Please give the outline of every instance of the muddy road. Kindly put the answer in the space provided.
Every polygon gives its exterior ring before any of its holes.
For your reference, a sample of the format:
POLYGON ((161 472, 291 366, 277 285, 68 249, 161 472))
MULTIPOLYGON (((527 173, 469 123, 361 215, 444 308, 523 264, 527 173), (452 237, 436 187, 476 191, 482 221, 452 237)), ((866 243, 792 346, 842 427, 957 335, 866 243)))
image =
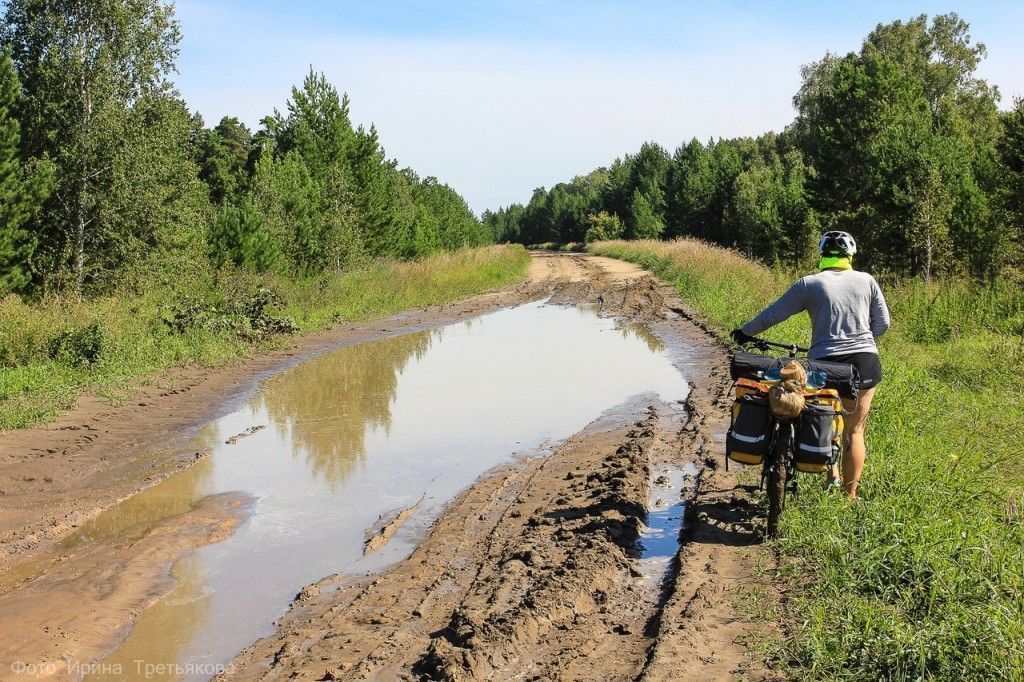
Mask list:
POLYGON ((527 282, 517 287, 363 325, 343 326, 225 370, 192 369, 168 374, 129 405, 112 407, 85 400, 54 425, 0 435, 0 616, 0 679, 51 675, 94 678, 357 679, 760 679, 770 676, 740 642, 756 630, 736 609, 736 584, 751 579, 760 557, 752 501, 720 465, 729 385, 724 350, 688 316, 673 291, 631 264, 588 256, 535 254, 527 282))

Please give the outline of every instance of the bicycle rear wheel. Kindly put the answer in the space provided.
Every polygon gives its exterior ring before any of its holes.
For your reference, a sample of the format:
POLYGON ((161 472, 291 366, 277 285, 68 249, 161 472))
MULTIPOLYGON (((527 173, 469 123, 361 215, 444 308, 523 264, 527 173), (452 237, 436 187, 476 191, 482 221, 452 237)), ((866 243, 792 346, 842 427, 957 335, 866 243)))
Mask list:
POLYGON ((777 423, 775 437, 767 464, 766 480, 768 499, 767 536, 773 539, 778 537, 780 529, 780 517, 784 506, 785 494, 788 473, 787 466, 787 458, 793 435, 793 425, 788 423, 777 423))

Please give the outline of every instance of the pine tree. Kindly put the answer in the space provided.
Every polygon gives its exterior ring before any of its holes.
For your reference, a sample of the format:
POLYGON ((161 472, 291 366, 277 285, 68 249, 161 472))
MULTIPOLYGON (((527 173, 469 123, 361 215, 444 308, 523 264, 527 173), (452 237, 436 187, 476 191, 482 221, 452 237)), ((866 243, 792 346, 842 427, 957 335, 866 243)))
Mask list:
POLYGON ((14 116, 14 109, 21 91, 13 63, 6 54, 0 57, 0 296, 6 293, 23 289, 30 281, 29 262, 36 245, 34 236, 26 227, 26 223, 41 207, 52 186, 52 169, 48 163, 38 163, 25 167, 20 160, 20 124, 14 116))
POLYGON ((247 179, 247 166, 253 147, 253 137, 248 128, 235 117, 224 117, 213 130, 204 130, 200 144, 200 177, 208 184, 211 201, 217 205, 238 199, 247 179))

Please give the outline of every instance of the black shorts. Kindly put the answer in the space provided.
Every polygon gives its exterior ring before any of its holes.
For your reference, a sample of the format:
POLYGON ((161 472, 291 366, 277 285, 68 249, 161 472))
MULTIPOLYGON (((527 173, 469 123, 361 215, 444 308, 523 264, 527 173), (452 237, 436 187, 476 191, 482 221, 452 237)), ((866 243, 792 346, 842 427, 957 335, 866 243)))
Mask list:
POLYGON ((862 390, 872 388, 881 382, 883 378, 882 369, 878 353, 862 352, 849 354, 829 356, 821 359, 826 361, 853 365, 857 368, 859 377, 857 388, 862 390))

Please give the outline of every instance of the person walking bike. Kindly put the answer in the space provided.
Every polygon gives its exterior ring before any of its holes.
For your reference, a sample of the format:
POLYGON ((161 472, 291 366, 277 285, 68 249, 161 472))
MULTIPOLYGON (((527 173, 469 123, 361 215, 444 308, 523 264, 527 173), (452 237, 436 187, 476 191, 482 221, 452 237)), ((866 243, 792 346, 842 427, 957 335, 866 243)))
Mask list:
MULTIPOLYGON (((842 460, 842 488, 848 499, 858 499, 857 492, 866 457, 865 429, 875 390, 883 377, 876 342, 890 326, 890 314, 880 287, 871 275, 852 269, 852 258, 857 252, 856 242, 848 232, 829 231, 819 239, 819 273, 802 277, 779 298, 750 321, 732 332, 733 338, 741 342, 770 328, 801 312, 808 312, 812 325, 812 343, 807 358, 855 365, 859 374, 859 397, 856 401, 844 399, 844 410, 848 413, 847 417, 842 460)), ((838 482, 837 472, 832 471, 832 485, 838 482)))

